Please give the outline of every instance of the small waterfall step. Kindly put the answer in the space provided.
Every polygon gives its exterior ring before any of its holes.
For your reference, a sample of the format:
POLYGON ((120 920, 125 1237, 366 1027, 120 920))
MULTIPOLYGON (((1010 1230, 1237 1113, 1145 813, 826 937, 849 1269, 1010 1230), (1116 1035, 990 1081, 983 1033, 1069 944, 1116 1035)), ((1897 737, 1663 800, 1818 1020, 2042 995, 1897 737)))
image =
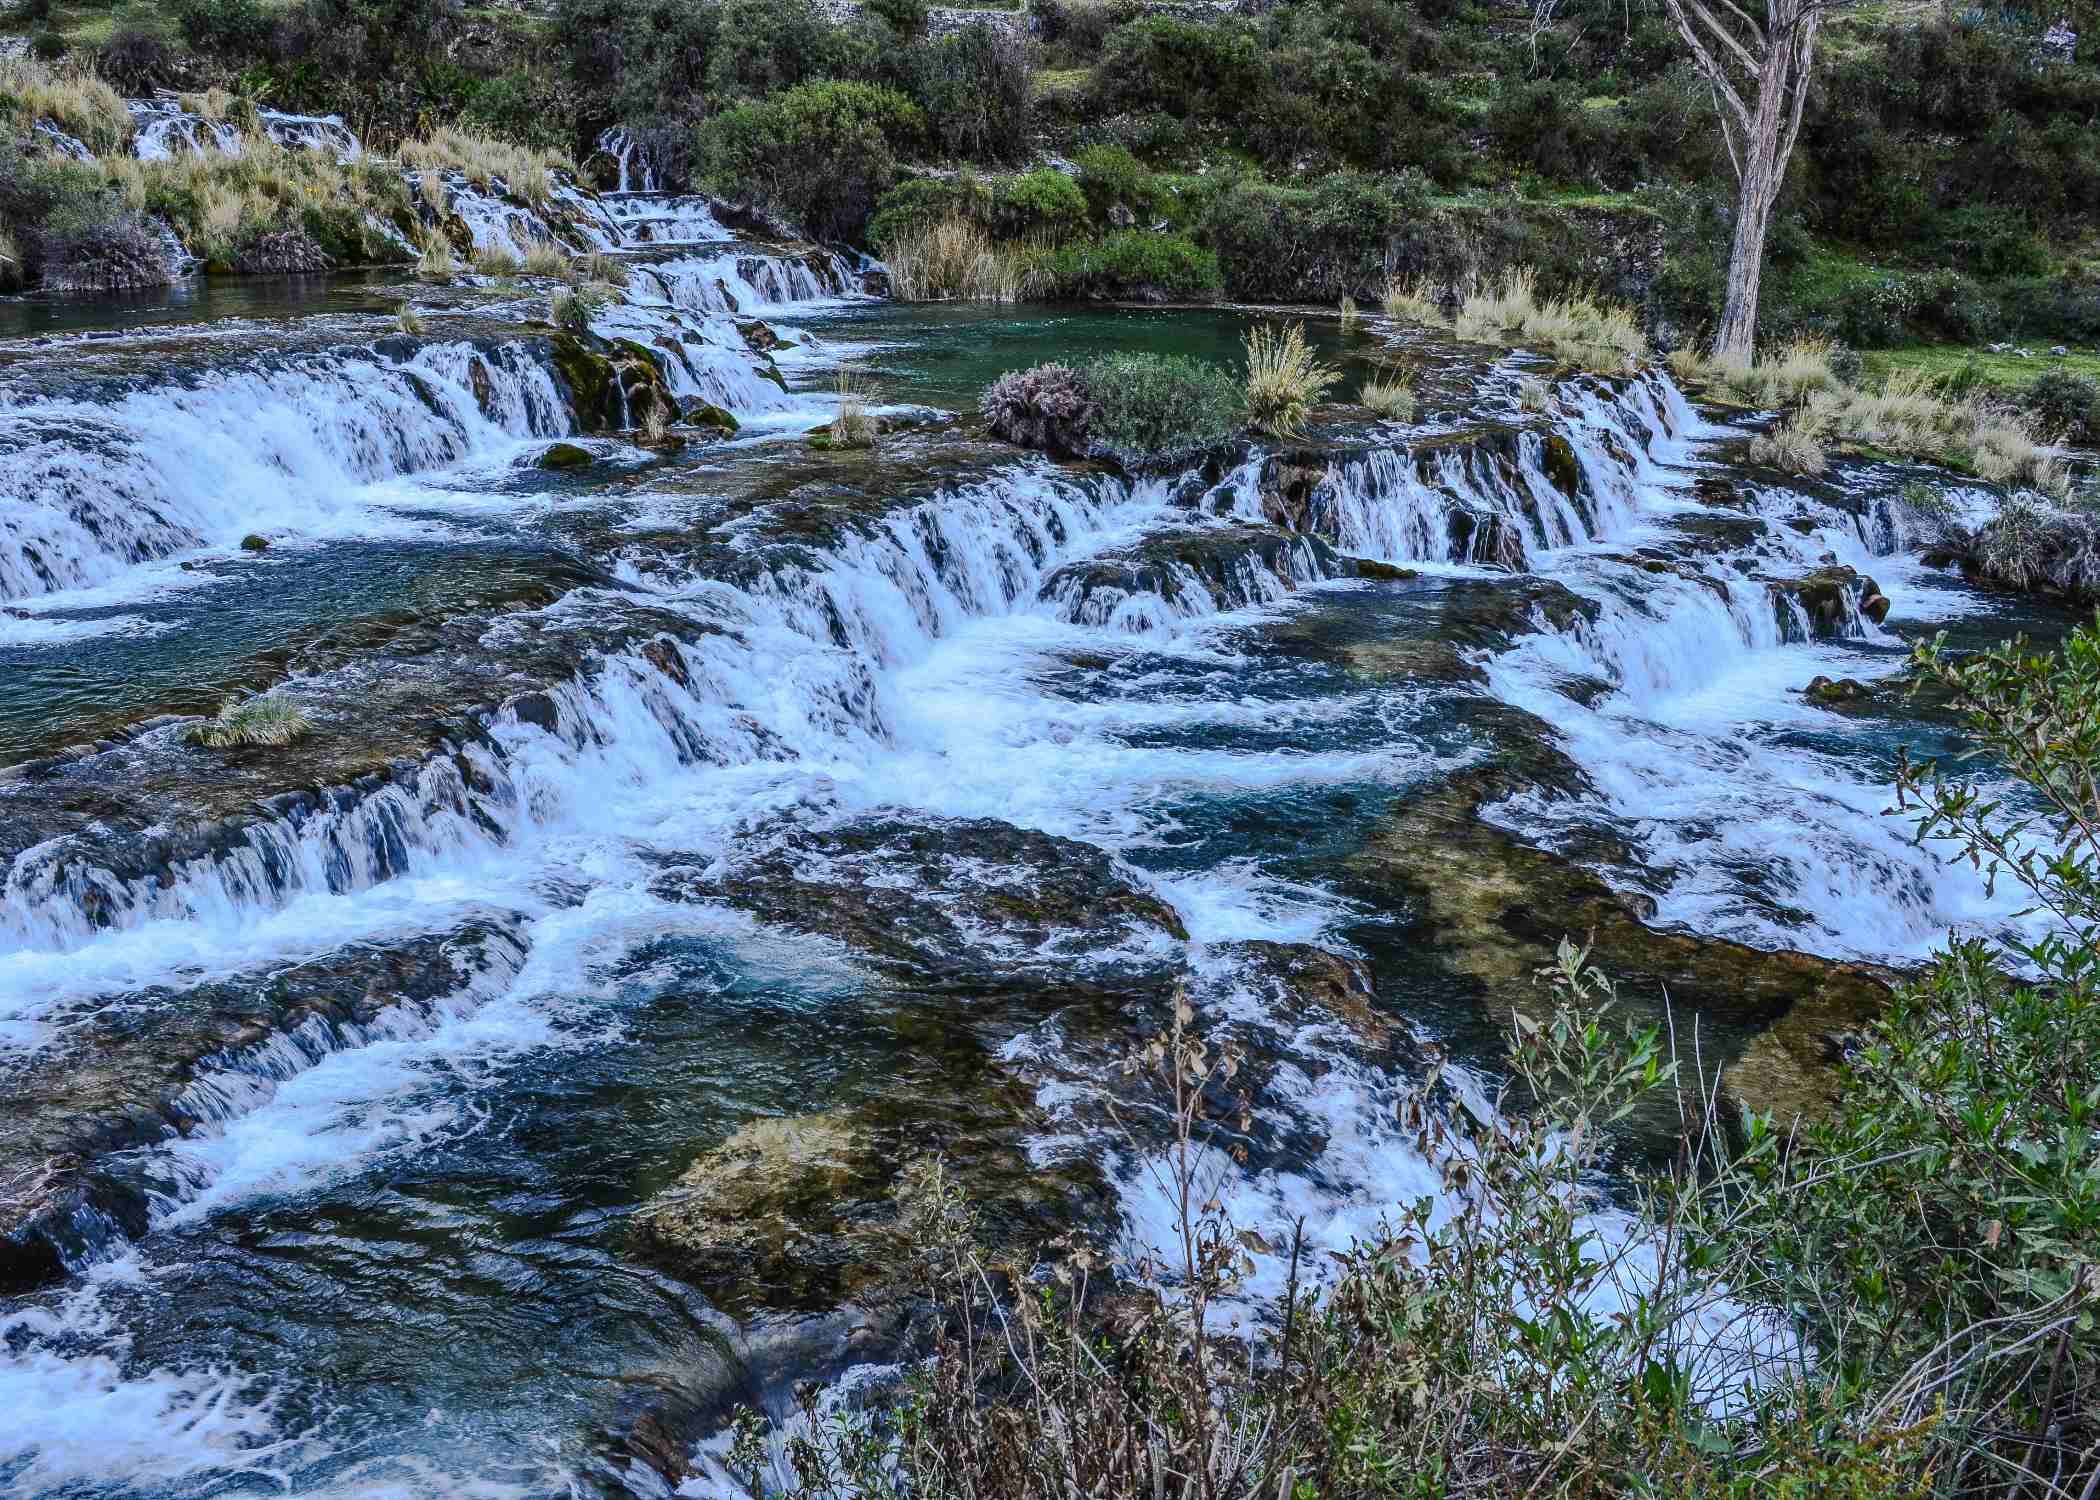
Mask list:
POLYGON ((0 1122, 0 1272, 0 1293, 22 1291, 83 1267, 148 1232, 157 1210, 180 1202, 199 1182, 157 1146, 216 1132, 266 1102, 281 1085, 333 1054, 425 1034, 444 1018, 462 1015, 515 981, 527 952, 524 919, 517 913, 485 912, 421 937, 356 944, 306 960, 193 984, 85 997, 46 1019, 53 1029, 46 1044, 26 1053, 0 1053, 0 1083, 10 1103, 0 1122))

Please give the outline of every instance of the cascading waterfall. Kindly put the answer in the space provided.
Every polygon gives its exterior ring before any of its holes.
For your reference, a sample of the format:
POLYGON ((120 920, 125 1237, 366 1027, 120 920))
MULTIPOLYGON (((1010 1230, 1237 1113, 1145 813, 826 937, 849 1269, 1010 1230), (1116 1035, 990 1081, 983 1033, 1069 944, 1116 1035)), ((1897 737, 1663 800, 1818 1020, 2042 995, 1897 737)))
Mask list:
POLYGON ((49 121, 40 119, 33 122, 32 127, 33 134, 42 138, 59 154, 73 160, 91 163, 95 161, 94 153, 81 141, 49 121))
POLYGON ((836 252, 814 250, 794 258, 734 251, 705 255, 690 255, 635 266, 634 275, 643 283, 642 298, 654 296, 670 306, 708 316, 749 315, 756 311, 824 301, 854 292, 860 283, 856 274, 836 252))
POLYGON ((1063 549, 1119 506, 1153 510, 1164 502, 1155 486, 1132 495, 1114 480, 1090 489, 1025 468, 921 506, 843 541, 825 564, 766 572, 747 593, 708 579, 668 583, 650 597, 685 607, 708 632, 679 647, 677 675, 638 655, 622 655, 554 691, 554 728, 509 710, 492 725, 498 750, 479 744, 425 763, 413 777, 246 826, 228 848, 140 876, 117 876, 59 841, 21 853, 0 884, 0 928, 10 949, 70 950, 104 932, 169 921, 236 924, 301 894, 359 891, 473 847, 515 843, 527 824, 559 821, 601 777, 639 784, 666 766, 734 764, 786 754, 829 757, 843 744, 880 744, 887 720, 873 671, 909 660, 965 619, 1005 610, 1028 598, 1063 549), (785 697, 767 688, 767 662, 786 650, 798 691, 785 697))
MULTIPOLYGON (((245 142, 241 127, 231 120, 206 118, 169 99, 128 100, 126 106, 134 121, 133 154, 146 161, 167 160, 182 153, 213 153, 236 157, 242 154, 245 142)), ((362 143, 339 116, 302 115, 262 108, 255 115, 257 125, 270 140, 288 149, 326 151, 345 163, 362 157, 362 143)))
MULTIPOLYGON (((1702 429, 1673 386, 1661 378, 1568 384, 1544 425, 1471 443, 1423 441, 1338 455, 1306 493, 1307 536, 1260 528, 1268 455, 1256 454, 1193 507, 1181 485, 1070 475, 1030 461, 769 551, 764 510, 738 525, 735 578, 692 569, 644 539, 620 553, 619 585, 576 589, 531 619, 539 638, 646 612, 642 635, 614 647, 578 646, 575 676, 515 696, 439 754, 359 787, 291 796, 183 842, 183 858, 124 862, 86 829, 19 852, 0 886, 0 1034, 26 1046, 76 1008, 330 943, 443 926, 465 899, 517 915, 518 934, 468 987, 353 1026, 309 1019, 211 1060, 177 1105, 196 1131, 127 1163, 161 1225, 312 1187, 384 1152, 421 1152, 447 1128, 430 1079, 471 1096, 500 1048, 610 1045, 619 1024, 575 1004, 578 932, 627 952, 676 929, 652 884, 663 868, 731 865, 756 825, 880 809, 1005 820, 1136 859, 1187 840, 1173 788, 1238 794, 1435 775, 1471 752, 1417 738, 1402 697, 1380 689, 1303 707, 1249 691, 1249 660, 1212 623, 1351 571, 1350 556, 1441 565, 1473 587, 1500 586, 1480 565, 1527 568, 1581 601, 1477 660, 1489 693, 1541 719, 1596 789, 1584 802, 1514 799, 1493 813, 1535 842, 1599 817, 1629 831, 1670 878, 1662 919, 1766 941, 1830 948, 1826 926, 1862 919, 1860 948, 1903 953, 1966 889, 1873 828, 1881 795, 1834 759, 1763 731, 1809 659, 1833 647, 1786 590, 1827 548, 1866 555, 1898 522, 1829 512, 1814 536, 1782 526, 1751 551, 1675 553, 1655 572, 1621 550, 1668 551, 1671 518, 1700 509, 1673 471, 1702 429), (1184 696, 1051 695, 1031 674, 1126 650, 1184 696), (1800 906, 1832 916, 1787 932, 1744 910, 1742 868, 1759 858, 1800 906), (1367 746, 1275 741, 1344 712, 1376 718, 1367 746), (1702 836, 1705 885, 1681 874, 1702 836), (1168 729, 1224 731, 1170 743, 1168 729), (1873 902, 1900 916, 1875 930, 1873 902)), ((0 594, 80 587, 136 562, 270 523, 261 496, 287 496, 301 527, 364 481, 448 464, 567 428, 551 376, 524 347, 442 344, 400 361, 365 350, 290 359, 133 391, 41 398, 0 418, 0 459, 33 458, 35 531, 0 532, 0 594)), ((145 1488, 243 1469, 251 1445, 292 1475, 321 1419, 281 1411, 270 1354, 240 1386, 129 1344, 103 1321, 96 1294, 0 1322, 0 1399, 41 1414, 0 1451, 0 1475, 53 1490, 113 1471, 145 1488), (172 1424, 180 1434, 150 1447, 131 1438, 172 1424)), ((1323 1151, 1314 1166, 1231 1179, 1243 1223, 1310 1212, 1313 1244, 1340 1249, 1373 1204, 1437 1193, 1436 1174, 1395 1137, 1383 1071, 1350 1058, 1346 1038, 1308 1027, 1275 1077, 1276 1109, 1323 1151)), ((1237 981, 1232 943, 1320 941, 1340 914, 1328 893, 1233 860, 1198 869, 1166 859, 1141 878, 1181 916, 1206 1001, 1237 1022, 1280 1024, 1272 999, 1237 981)), ((670 337, 673 387, 705 388, 738 314, 835 296, 852 281, 788 261, 761 275, 730 251, 645 266, 600 330, 670 337)), ((146 778, 172 749, 173 725, 103 755, 146 778)), ((108 1253, 119 1227, 81 1222, 74 1264, 108 1253)), ((1144 1177, 1116 1169, 1137 1232, 1151 1229, 1144 1177)), ((1856 647, 1876 640, 1852 595, 1840 624, 1856 647)), ((1056 1051, 1054 1019, 1008 1049, 1056 1051)), ((565 1214, 555 1240, 572 1254, 583 1216, 565 1214)), ((1273 1292, 1282 1270, 1264 1258, 1255 1286, 1273 1292)))
POLYGON ((653 154, 624 126, 616 126, 603 131, 595 144, 595 149, 616 163, 618 175, 616 190, 620 193, 657 193, 662 187, 653 154))
POLYGON ((20 401, 0 417, 0 600, 105 584, 129 567, 196 547, 234 544, 246 533, 280 525, 311 533, 361 524, 357 489, 376 480, 437 469, 521 439, 565 434, 572 424, 552 368, 526 346, 441 343, 399 360, 362 349, 204 371, 184 382, 20 401), (476 392, 477 382, 490 393, 486 411, 476 392))

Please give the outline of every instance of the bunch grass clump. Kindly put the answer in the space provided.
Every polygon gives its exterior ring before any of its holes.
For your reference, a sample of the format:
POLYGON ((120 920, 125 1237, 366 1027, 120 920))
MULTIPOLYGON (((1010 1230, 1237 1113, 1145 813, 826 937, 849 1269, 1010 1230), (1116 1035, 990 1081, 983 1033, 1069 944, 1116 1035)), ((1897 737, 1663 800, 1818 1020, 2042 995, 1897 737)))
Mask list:
POLYGON ((574 264, 582 280, 591 284, 614 289, 626 289, 630 283, 631 275, 626 263, 601 251, 591 251, 574 264))
POLYGON ((522 268, 522 259, 510 246, 493 242, 486 245, 478 245, 472 253, 471 263, 476 274, 493 277, 508 277, 517 275, 522 268))
POLYGON ((210 748, 277 747, 291 744, 311 731, 312 721, 302 707, 282 698, 260 696, 243 700, 237 697, 227 697, 215 716, 190 731, 188 738, 192 744, 210 748))
POLYGON ((1425 276, 1411 279, 1394 278, 1387 283, 1382 300, 1382 311, 1387 318, 1438 327, 1446 324, 1442 298, 1436 285, 1425 276))
POLYGON ((995 243, 981 227, 963 217, 953 217, 924 226, 906 229, 893 236, 884 249, 894 297, 913 302, 968 300, 1007 302, 1021 300, 1027 280, 1027 252, 1017 247, 995 243))
POLYGON ((552 200, 557 172, 576 173, 575 165, 566 155, 478 135, 455 126, 444 126, 424 138, 404 142, 397 155, 402 167, 422 173, 426 197, 435 181, 442 207, 442 173, 455 171, 482 192, 504 191, 543 210, 552 200))
POLYGON ((459 264, 450 241, 442 232, 433 230, 424 236, 414 273, 419 280, 438 285, 446 285, 456 280, 459 273, 459 264))
POLYGON ((1752 462, 1777 468, 1786 473, 1803 476, 1816 476, 1825 472, 1828 463, 1826 448, 1812 420, 1804 413, 1797 413, 1782 420, 1765 432, 1755 436, 1749 446, 1748 453, 1752 462))
POLYGON ((1633 369, 1650 351, 1636 315, 1626 307, 1582 295, 1542 300, 1537 293, 1535 272, 1527 266, 1510 270, 1496 283, 1465 296, 1453 326, 1460 337, 1485 342, 1534 346, 1577 368, 1615 374, 1633 369))
POLYGON ((122 96, 102 78, 77 66, 47 63, 26 55, 0 60, 0 106, 12 114, 16 130, 25 132, 37 121, 46 120, 77 139, 100 158, 127 152, 135 128, 122 96))
POLYGON ((836 378, 837 412, 828 428, 832 448, 864 449, 873 447, 879 435, 879 422, 868 409, 869 389, 861 372, 850 365, 840 365, 836 378))
POLYGON ((399 331, 406 335, 417 336, 424 332, 424 321, 411 302, 405 299, 397 307, 396 320, 399 331))
POLYGON ((1313 410, 1340 379, 1340 372, 1318 360, 1305 336, 1302 321, 1281 329, 1269 324, 1250 331, 1245 338, 1247 365, 1245 408, 1250 424, 1277 437, 1291 437, 1301 433, 1313 410))
POLYGON ((605 295, 593 286, 585 286, 557 289, 549 297, 549 320, 562 332, 581 337, 589 334, 591 321, 604 305, 605 295))
POLYGON ((525 248, 520 269, 527 275, 569 281, 575 279, 574 265, 568 252, 559 244, 549 241, 535 240, 525 248))
POLYGON ((1412 421, 1417 409, 1414 373, 1409 369, 1396 366, 1385 366, 1364 382, 1359 393, 1359 403, 1384 420, 1399 422, 1412 421))
POLYGON ((1957 392, 1942 378, 1921 367, 1899 365, 1873 386, 1849 384, 1838 375, 1837 349, 1825 339, 1797 336, 1750 363, 1709 359, 1687 350, 1673 351, 1669 366, 1680 379, 1703 382, 1719 396, 1751 406, 1780 408, 1786 415, 1769 432, 1752 442, 1751 457, 1794 473, 1819 474, 1827 467, 1827 443, 1849 444, 1908 459, 1945 464, 1992 483, 2028 489, 2060 501, 2070 492, 2070 477, 2064 462, 2043 444, 2034 417, 1975 387, 1957 392))
POLYGON ((143 162, 127 155, 104 157, 98 164, 105 184, 129 211, 161 217, 201 260, 235 263, 245 248, 266 237, 300 234, 310 237, 337 263, 368 263, 402 258, 402 243, 390 225, 413 222, 411 192, 401 176, 381 160, 342 163, 326 152, 288 149, 258 133, 247 140, 240 155, 188 151, 164 160, 143 162))

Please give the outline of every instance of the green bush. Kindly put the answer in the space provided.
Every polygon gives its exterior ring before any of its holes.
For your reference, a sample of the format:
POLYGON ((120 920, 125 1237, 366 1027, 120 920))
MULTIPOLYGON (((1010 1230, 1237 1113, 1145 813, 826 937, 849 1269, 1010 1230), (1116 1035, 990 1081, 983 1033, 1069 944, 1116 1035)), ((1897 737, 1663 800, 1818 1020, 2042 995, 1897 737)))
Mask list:
POLYGON ((1164 195, 1156 176, 1124 146, 1103 143, 1083 150, 1076 158, 1077 185, 1095 222, 1107 228, 1114 209, 1120 205, 1141 223, 1150 223, 1159 213, 1164 195))
POLYGON ((187 43, 198 50, 242 57, 259 50, 269 35, 270 23, 268 15, 259 0, 178 0, 174 12, 177 29, 187 43))
POLYGON ((1345 295, 1371 301, 1380 294, 1392 267, 1420 259, 1415 247, 1428 236, 1427 186, 1415 175, 1387 181, 1343 173, 1327 176, 1310 189, 1285 188, 1258 182, 1241 182, 1211 198, 1203 210, 1198 232, 1215 250, 1227 290, 1236 298, 1260 301, 1338 300, 1345 295))
POLYGON ((1253 109, 1264 88, 1263 58, 1252 31, 1233 21, 1210 25, 1168 16, 1151 16, 1120 25, 1106 40, 1097 85, 1102 103, 1111 111, 1156 112, 1193 122, 1233 118, 1253 109))
POLYGON ((2020 406, 2035 417, 2042 432, 2053 439, 2089 445, 2100 445, 2100 382, 2062 370, 2052 370, 2039 377, 2021 395, 2020 406))
MULTIPOLYGON (((761 99, 800 85, 828 78, 850 78, 863 71, 850 35, 829 24, 809 0, 720 0, 716 5, 693 7, 714 12, 705 76, 709 93, 718 100, 761 99)), ((637 40, 644 47, 655 45, 655 40, 645 35, 637 40)))
POLYGON ((982 226, 991 217, 992 193, 979 178, 966 174, 951 178, 913 178, 899 183, 882 196, 868 223, 866 241, 879 252, 894 244, 906 235, 920 233, 948 220, 960 218, 982 226))
POLYGON ((504 139, 548 150, 565 149, 570 133, 548 80, 522 68, 479 82, 469 96, 462 114, 465 122, 481 131, 504 139))
POLYGON ((928 18, 928 6, 925 0, 867 0, 867 9, 902 37, 917 37, 924 33, 928 18))
POLYGON ((1160 235, 1134 230, 1110 235, 1096 242, 1065 246, 1044 257, 1032 268, 1046 283, 1049 296, 1067 298, 1118 299, 1194 298, 1213 295, 1224 287, 1215 255, 1181 235, 1160 235))
POLYGON ((1073 179, 1060 171, 1045 167, 1012 179, 999 186, 992 208, 992 230, 1004 239, 1038 238, 1058 243, 1085 233, 1088 202, 1073 179))
POLYGON ((869 84, 826 82, 799 85, 764 101, 738 106, 704 123, 696 134, 695 171, 713 192, 746 199, 801 226, 803 231, 820 239, 849 240, 859 238, 878 200, 894 183, 896 151, 923 140, 924 113, 894 90, 869 84))
POLYGON ((990 26, 973 25, 938 40, 918 43, 900 52, 881 76, 917 102, 926 114, 929 145, 948 158, 984 163, 1021 161, 1029 152, 1032 88, 1026 44, 990 26))
POLYGON ((1234 437, 1242 425, 1244 413, 1242 386, 1229 372, 1211 363, 1183 356, 1132 353, 1107 356, 1085 365, 1080 372, 1086 389, 1100 410, 1090 426, 1093 436, 1127 462, 1162 463, 1178 461, 1234 437))

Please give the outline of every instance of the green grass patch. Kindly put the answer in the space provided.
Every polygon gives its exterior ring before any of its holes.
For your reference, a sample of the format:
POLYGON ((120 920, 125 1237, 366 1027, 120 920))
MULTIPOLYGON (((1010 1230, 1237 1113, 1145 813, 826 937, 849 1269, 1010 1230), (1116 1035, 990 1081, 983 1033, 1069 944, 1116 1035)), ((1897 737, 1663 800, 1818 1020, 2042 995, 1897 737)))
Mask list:
POLYGON ((2084 348, 2058 358, 2031 344, 2015 344, 2030 350, 2032 358, 1955 345, 1919 345, 1863 352, 1866 373, 1877 380, 1894 371, 1922 371, 1938 379, 1971 379, 2005 392, 2022 391, 2047 372, 2060 371, 2088 379, 2100 380, 2100 351, 2084 348))

